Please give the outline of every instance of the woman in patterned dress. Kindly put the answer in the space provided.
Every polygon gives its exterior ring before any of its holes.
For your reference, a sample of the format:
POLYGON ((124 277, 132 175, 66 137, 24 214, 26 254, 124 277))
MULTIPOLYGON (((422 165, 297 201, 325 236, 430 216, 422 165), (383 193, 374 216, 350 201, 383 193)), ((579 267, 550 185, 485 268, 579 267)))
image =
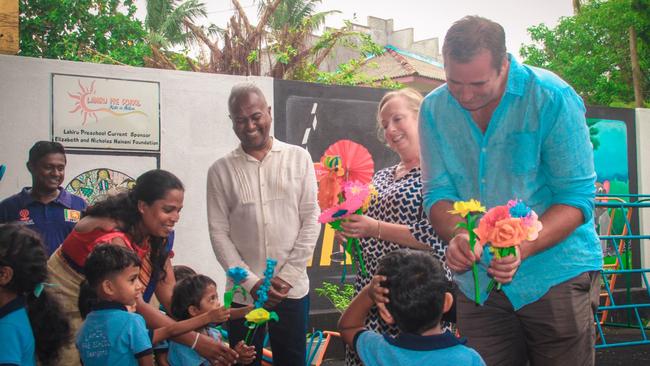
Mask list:
MULTIPOLYGON (((434 232, 424 212, 422 197, 418 126, 418 115, 422 96, 414 89, 407 88, 387 93, 379 103, 377 118, 380 140, 384 140, 388 147, 400 156, 399 164, 380 170, 374 174, 372 182, 379 194, 378 199, 369 208, 365 215, 351 215, 343 225, 344 231, 336 237, 340 240, 344 240, 348 237, 359 238, 368 275, 357 272, 355 284, 355 296, 369 282, 375 273, 379 261, 384 255, 401 248, 432 251, 434 255, 444 261, 444 251, 443 244, 434 232)), ((377 308, 373 308, 366 320, 366 328, 395 336, 398 332, 396 327, 386 324, 378 314, 377 308)), ((346 351, 346 365, 361 365, 361 362, 349 347, 346 351)))

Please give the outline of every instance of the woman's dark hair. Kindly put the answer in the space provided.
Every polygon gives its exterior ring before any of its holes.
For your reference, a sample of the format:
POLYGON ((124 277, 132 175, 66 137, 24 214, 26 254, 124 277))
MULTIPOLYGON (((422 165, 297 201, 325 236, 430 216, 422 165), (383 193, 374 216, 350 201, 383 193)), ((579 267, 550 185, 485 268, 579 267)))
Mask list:
MULTIPOLYGON (((84 216, 105 217, 121 222, 121 230, 130 235, 136 245, 140 245, 145 240, 145 234, 139 230, 139 225, 142 221, 142 217, 138 209, 138 202, 142 201, 148 205, 152 205, 156 201, 162 199, 171 189, 185 190, 182 182, 173 174, 165 170, 155 169, 146 172, 138 177, 134 188, 128 191, 111 196, 95 204, 87 209, 84 216)), ((151 235, 149 241, 151 248, 150 256, 153 268, 159 279, 164 279, 166 274, 164 267, 169 253, 165 250, 166 238, 151 235)))
POLYGON ((173 267, 173 271, 176 282, 179 282, 188 277, 189 277, 193 276, 197 274, 195 270, 188 266, 184 265, 174 265, 173 267))
POLYGON ((36 164, 40 159, 49 154, 59 153, 65 155, 65 150, 62 144, 58 142, 46 141, 38 141, 30 148, 28 156, 28 164, 36 164))
POLYGON ((385 305, 395 320, 396 324, 401 331, 414 334, 419 334, 434 327, 440 323, 443 312, 445 293, 448 289, 448 284, 442 264, 429 252, 401 249, 385 255, 380 261, 377 273, 388 278, 381 286, 388 288, 390 302, 385 305))
POLYGON ((189 311, 189 307, 192 305, 199 308, 202 297, 205 291, 208 286, 212 285, 216 287, 216 283, 210 278, 204 275, 197 274, 186 278, 177 283, 174 287, 171 304, 171 313, 172 317, 179 321, 185 320, 191 318, 189 311))
POLYGON ((34 337, 37 358, 42 365, 52 365, 59 359, 61 348, 69 342, 71 335, 69 320, 64 313, 62 307, 55 297, 45 287, 38 297, 34 293, 35 288, 46 281, 48 275, 47 268, 47 256, 42 243, 38 235, 29 229, 21 225, 0 225, 0 265, 12 268, 13 276, 10 282, 6 285, 5 289, 25 298, 27 311, 34 337))

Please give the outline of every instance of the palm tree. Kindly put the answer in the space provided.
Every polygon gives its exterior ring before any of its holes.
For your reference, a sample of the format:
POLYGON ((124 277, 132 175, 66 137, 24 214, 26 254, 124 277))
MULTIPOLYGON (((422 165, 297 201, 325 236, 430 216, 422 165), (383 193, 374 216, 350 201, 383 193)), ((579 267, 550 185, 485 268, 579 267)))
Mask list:
MULTIPOLYGON (((312 66, 317 68, 340 39, 352 33, 345 30, 327 34, 314 43, 312 33, 322 27, 327 16, 341 12, 336 10, 321 12, 316 12, 316 8, 323 0, 284 0, 278 6, 276 10, 271 16, 268 23, 267 48, 275 57, 275 62, 269 60, 269 64, 273 64, 269 75, 278 78, 291 77, 291 74, 308 62, 312 66)), ((261 13, 266 5, 263 0, 258 8, 261 13)))
POLYGON ((180 45, 188 47, 193 43, 197 43, 197 38, 193 32, 186 26, 187 22, 194 24, 196 20, 207 16, 205 4, 197 0, 187 0, 181 3, 177 0, 147 0, 145 24, 145 28, 149 31, 149 38, 150 44, 166 49, 180 45))

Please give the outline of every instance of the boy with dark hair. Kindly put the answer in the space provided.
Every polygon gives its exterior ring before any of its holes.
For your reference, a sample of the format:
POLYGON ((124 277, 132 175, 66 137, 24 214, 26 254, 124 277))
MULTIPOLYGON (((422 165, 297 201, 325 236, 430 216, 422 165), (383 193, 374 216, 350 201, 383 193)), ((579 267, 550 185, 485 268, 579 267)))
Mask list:
POLYGON ((229 316, 229 310, 217 308, 184 322, 178 322, 162 328, 156 329, 152 332, 148 331, 143 317, 135 312, 129 312, 127 307, 135 307, 137 297, 142 295, 143 288, 138 279, 141 263, 140 258, 132 251, 120 245, 105 244, 95 247, 85 262, 84 271, 87 280, 82 285, 81 296, 95 297, 94 299, 80 298, 80 304, 91 308, 78 334, 76 343, 84 366, 153 365, 152 345, 165 339, 183 334, 212 322, 225 322, 229 316))
POLYGON ((388 254, 381 259, 376 276, 353 300, 341 317, 338 325, 343 341, 354 349, 366 366, 382 365, 416 365, 420 364, 453 365, 485 365, 478 353, 463 345, 464 341, 458 339, 448 331, 442 333, 441 322, 442 315, 450 309, 453 302, 452 295, 447 291, 448 285, 441 263, 427 252, 406 250, 402 249, 388 254), (395 338, 364 329, 365 317, 376 303, 383 320, 390 324, 396 324, 402 333, 395 338))
POLYGON ((46 252, 49 256, 57 249, 73 228, 87 205, 84 199, 66 191, 62 186, 65 175, 66 158, 64 148, 59 142, 43 141, 38 141, 31 147, 26 165, 32 177, 32 187, 26 187, 18 193, 0 202, 0 223, 17 223, 26 225, 40 234, 45 246, 46 252))

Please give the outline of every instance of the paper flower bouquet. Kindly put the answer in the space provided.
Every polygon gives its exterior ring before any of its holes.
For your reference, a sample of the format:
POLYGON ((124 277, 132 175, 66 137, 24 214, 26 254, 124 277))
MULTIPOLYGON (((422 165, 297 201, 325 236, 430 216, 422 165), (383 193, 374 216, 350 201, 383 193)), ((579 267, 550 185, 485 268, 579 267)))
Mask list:
MULTIPOLYGON (((377 195, 376 191, 370 183, 374 169, 374 163, 370 154, 363 146, 348 140, 341 140, 327 148, 319 163, 315 164, 319 189, 318 194, 318 200, 322 213, 319 218, 319 223, 328 224, 335 230, 342 231, 342 223, 349 216, 353 214, 362 214, 377 195)), ((361 251, 359 238, 348 238, 343 249, 351 256, 355 265, 359 267, 362 274, 368 275, 361 251)), ((345 282, 346 270, 344 265, 341 282, 345 282)))
MULTIPOLYGON (((537 214, 520 200, 511 200, 505 205, 497 206, 492 208, 483 216, 474 232, 477 236, 481 245, 489 244, 491 253, 497 258, 501 258, 510 255, 517 255, 516 247, 520 245, 523 241, 532 241, 536 239, 543 227, 538 218, 537 214)), ((488 293, 496 283, 498 291, 502 285, 492 280, 488 288, 488 293)))

